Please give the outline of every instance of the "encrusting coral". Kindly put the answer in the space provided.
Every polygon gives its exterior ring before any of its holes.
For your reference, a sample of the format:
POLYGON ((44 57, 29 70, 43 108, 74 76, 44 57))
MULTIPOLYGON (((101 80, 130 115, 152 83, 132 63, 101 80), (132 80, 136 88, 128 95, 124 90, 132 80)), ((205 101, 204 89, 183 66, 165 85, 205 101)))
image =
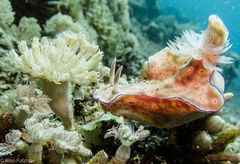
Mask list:
POLYGON ((229 48, 228 37, 228 32, 220 18, 213 14, 209 18, 209 26, 202 34, 198 34, 191 31, 184 32, 182 36, 176 38, 175 42, 169 42, 169 46, 161 51, 150 57, 146 68, 147 80, 131 84, 119 84, 121 69, 120 67, 114 76, 115 68, 111 68, 113 73, 111 78, 115 80, 95 91, 94 96, 96 100, 100 101, 104 109, 108 110, 115 114, 124 116, 131 119, 137 120, 143 123, 157 127, 164 128, 169 128, 178 126, 208 115, 210 113, 216 112, 221 109, 225 102, 224 93, 224 80, 220 73, 221 69, 216 66, 217 63, 223 63, 227 64, 231 63, 231 57, 219 56, 229 48), (191 93, 194 89, 198 92, 191 93))
POLYGON ((0 4, 1 8, 0 17, 1 26, 7 26, 12 24, 14 20, 14 11, 13 13, 11 4, 8 0, 4 0, 2 1, 1 2, 1 6, 0 4))
POLYGON ((29 40, 34 36, 40 36, 41 28, 36 19, 31 17, 23 17, 18 21, 16 23, 15 17, 15 13, 12 9, 11 3, 7 0, 4 0, 0 1, 0 35, 0 73, 1 71, 0 78, 0 83, 1 85, 0 90, 0 94, 3 94, 3 91, 7 90, 12 89, 16 86, 14 86, 16 78, 17 77, 19 77, 20 82, 25 81, 27 78, 19 74, 17 69, 14 66, 13 60, 12 59, 10 55, 8 55, 8 51, 11 49, 15 48, 16 45, 18 41, 23 39, 25 40, 29 40))
POLYGON ((51 109, 60 117, 63 122, 66 129, 71 130, 73 127, 73 111, 71 99, 70 82, 80 84, 87 84, 92 82, 96 82, 98 76, 98 72, 96 70, 100 65, 102 57, 102 53, 97 46, 88 42, 85 38, 83 34, 77 34, 70 32, 66 32, 61 34, 51 41, 44 36, 40 41, 37 37, 33 38, 32 47, 28 48, 26 41, 19 42, 19 50, 22 55, 18 56, 16 52, 13 49, 11 52, 15 57, 16 65, 22 72, 30 74, 32 77, 40 79, 40 82, 43 92, 51 98, 50 105, 51 109))
POLYGON ((129 46, 128 45, 128 39, 125 34, 128 34, 129 30, 129 25, 125 25, 129 22, 128 12, 127 8, 128 10, 127 4, 125 0, 120 2, 114 1, 115 2, 104 0, 92 0, 88 1, 83 1, 83 10, 90 25, 91 24, 92 25, 99 35, 98 36, 98 42, 99 46, 101 46, 106 56, 105 57, 109 56, 112 52, 115 52, 116 56, 124 56, 128 54, 128 49, 133 47, 129 46), (118 11, 118 16, 114 16, 111 11, 113 9, 116 13, 116 8, 120 11, 118 11), (123 6, 121 8, 117 8, 117 7, 121 5, 123 6), (120 23, 116 23, 120 21, 122 22, 120 23))
POLYGON ((138 64, 142 62, 142 56, 137 55, 138 47, 138 41, 134 34, 130 30, 130 18, 128 8, 128 0, 120 0, 113 1, 109 0, 76 0, 72 1, 66 0, 61 1, 55 1, 51 3, 55 4, 60 12, 72 16, 74 22, 78 22, 82 26, 85 31, 81 31, 86 34, 90 40, 96 42, 104 53, 104 57, 103 59, 104 63, 109 63, 113 57, 112 54, 114 51, 114 56, 116 56, 128 69, 129 63, 135 64, 133 65, 125 72, 131 72, 131 74, 140 74, 134 70, 140 68, 138 64))
POLYGON ((40 26, 35 18, 32 18, 22 17, 19 21, 17 26, 14 22, 14 17, 15 13, 12 9, 11 3, 7 0, 4 0, 0 2, 1 9, 0 12, 1 19, 0 17, 0 35, 1 33, 0 43, 1 47, 0 48, 0 53, 5 52, 10 49, 14 48, 14 44, 19 40, 25 39, 26 40, 30 39, 34 36, 40 36, 41 27, 40 26))
POLYGON ((44 31, 49 35, 54 37, 58 34, 65 31, 70 30, 76 33, 83 32, 84 34, 88 34, 84 28, 83 28, 79 22, 74 22, 72 18, 70 16, 59 13, 55 15, 54 15, 49 19, 46 22, 44 26, 44 31))

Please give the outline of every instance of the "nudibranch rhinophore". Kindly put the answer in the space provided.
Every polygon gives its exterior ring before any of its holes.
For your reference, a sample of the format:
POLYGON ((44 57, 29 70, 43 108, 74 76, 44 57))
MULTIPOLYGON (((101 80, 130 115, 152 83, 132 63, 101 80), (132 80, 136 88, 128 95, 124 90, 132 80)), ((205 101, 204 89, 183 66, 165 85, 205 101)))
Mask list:
POLYGON ((225 102, 224 93, 224 79, 220 73, 221 69, 217 67, 217 63, 228 64, 232 62, 231 58, 220 55, 229 49, 228 35, 228 31, 220 18, 215 15, 211 15, 208 20, 209 22, 208 28, 200 34, 190 31, 183 32, 182 36, 175 39, 175 41, 170 41, 167 47, 150 57, 145 67, 146 80, 130 84, 120 84, 119 81, 121 74, 122 67, 115 73, 115 64, 116 60, 114 60, 110 73, 110 82, 94 92, 94 98, 101 102, 103 108, 117 115, 121 115, 134 120, 153 126, 161 128, 169 128, 176 127, 189 122, 208 115, 221 109, 225 102))

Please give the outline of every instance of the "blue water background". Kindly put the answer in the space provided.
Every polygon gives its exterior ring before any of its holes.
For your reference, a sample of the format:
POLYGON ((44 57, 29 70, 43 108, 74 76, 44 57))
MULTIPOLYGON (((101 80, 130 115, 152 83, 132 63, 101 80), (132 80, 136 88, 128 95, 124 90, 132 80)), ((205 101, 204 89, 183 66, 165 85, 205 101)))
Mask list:
POLYGON ((232 48, 230 50, 234 51, 240 54, 240 0, 159 0, 160 6, 163 9, 167 10, 168 14, 172 14, 170 13, 176 14, 177 11, 182 16, 190 20, 196 24, 201 29, 205 29, 207 26, 208 21, 208 16, 212 14, 215 14, 219 16, 223 21, 227 28, 228 28, 229 32, 230 43, 232 44, 232 48))

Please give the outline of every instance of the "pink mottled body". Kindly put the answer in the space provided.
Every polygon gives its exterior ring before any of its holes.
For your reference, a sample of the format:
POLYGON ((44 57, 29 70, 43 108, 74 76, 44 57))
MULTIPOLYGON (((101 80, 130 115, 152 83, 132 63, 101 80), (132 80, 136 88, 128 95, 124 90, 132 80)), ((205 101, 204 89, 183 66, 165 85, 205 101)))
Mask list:
MULTIPOLYGON (((147 79, 138 83, 128 84, 113 84, 107 85, 95 91, 94 98, 100 101, 104 109, 108 110, 115 114, 124 116, 131 119, 136 120, 149 125, 161 128, 172 128, 189 122, 217 111, 223 107, 225 101, 223 96, 224 88, 224 82, 222 77, 218 71, 216 65, 220 57, 220 54, 227 49, 227 36, 228 34, 225 27, 219 18, 215 16, 210 16, 209 19, 210 23, 208 29, 200 35, 196 34, 192 32, 186 33, 180 38, 176 38, 176 43, 171 42, 168 47, 157 53, 149 58, 146 73, 147 79), (191 40, 195 40, 195 44, 190 42, 191 40), (194 52, 194 56, 190 54, 194 52)), ((224 62, 228 63, 230 59, 225 57, 226 61, 224 62)))
POLYGON ((199 113, 192 105, 187 103, 182 100, 177 98, 169 99, 163 99, 155 97, 144 95, 125 95, 127 96, 122 96, 112 103, 108 104, 102 103, 103 108, 112 112, 115 114, 124 116, 131 119, 140 121, 142 123, 153 126, 161 128, 171 128, 177 125, 181 125, 207 115, 207 113, 203 113, 199 114, 199 113))
MULTIPOLYGON (((118 115, 122 115, 128 118, 139 121, 146 124, 161 128, 169 128, 181 125, 207 115, 212 112, 215 112, 221 108, 224 103, 224 99, 221 93, 210 83, 210 79, 212 72, 205 69, 200 61, 193 61, 179 71, 173 71, 160 82, 152 77, 157 77, 154 72, 158 73, 161 70, 153 71, 156 67, 149 64, 150 70, 149 68, 148 80, 141 83, 125 85, 119 85, 120 94, 111 95, 114 97, 105 100, 102 103, 103 108, 112 112, 118 115)), ((105 95, 112 91, 110 88, 105 88, 105 95)), ((164 54, 160 55, 165 58, 164 54)), ((167 53, 169 51, 163 50, 167 53)))

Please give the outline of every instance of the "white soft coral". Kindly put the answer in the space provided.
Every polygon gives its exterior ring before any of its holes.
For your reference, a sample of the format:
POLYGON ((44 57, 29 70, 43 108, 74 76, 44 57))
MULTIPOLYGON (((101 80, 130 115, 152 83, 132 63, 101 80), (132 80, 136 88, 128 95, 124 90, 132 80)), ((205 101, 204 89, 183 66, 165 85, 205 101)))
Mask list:
POLYGON ((103 55, 98 46, 89 43, 85 38, 83 34, 77 34, 70 32, 66 32, 62 34, 51 40, 45 37, 40 38, 34 37, 32 43, 31 48, 28 48, 26 41, 21 41, 18 46, 21 54, 20 58, 14 50, 11 51, 15 58, 17 66, 22 72, 31 74, 34 77, 45 79, 58 84, 65 81, 71 81, 80 84, 87 82, 91 82, 96 80, 98 74, 95 69, 99 66, 103 55))
POLYGON ((48 104, 51 99, 49 98, 45 95, 33 85, 18 85, 17 90, 17 92, 18 100, 20 104, 17 108, 19 110, 23 110, 29 114, 32 112, 35 112, 41 114, 48 113, 50 110, 50 108, 48 104))
POLYGON ((33 116, 27 119, 24 123, 27 135, 30 137, 32 143, 39 143, 41 144, 46 142, 52 139, 54 134, 59 131, 63 130, 63 126, 59 123, 57 123, 49 122, 51 121, 47 118, 43 118, 43 116, 39 115, 33 115, 33 116))
POLYGON ((0 143, 0 157, 3 156, 11 154, 15 151, 18 150, 20 150, 24 149, 27 144, 23 141, 20 139, 22 134, 19 130, 11 130, 7 135, 6 133, 5 139, 5 143, 0 143))
POLYGON ((59 154, 63 154, 69 152, 74 152, 80 155, 85 156, 89 156, 92 154, 91 150, 90 150, 85 147, 84 147, 81 136, 79 135, 77 131, 69 131, 64 130, 57 132, 54 136, 54 145, 55 143, 56 150, 59 154))
POLYGON ((76 34, 72 32, 68 31, 63 33, 59 35, 54 39, 49 39, 45 37, 40 39, 36 37, 33 39, 31 48, 28 48, 26 41, 20 42, 19 46, 19 50, 22 55, 18 56, 16 52, 12 49, 11 54, 15 57, 16 65, 22 72, 27 73, 36 78, 40 78, 40 84, 43 91, 51 100, 49 104, 53 112, 63 121, 65 129, 70 130, 74 130, 74 120, 72 103, 71 98, 71 91, 70 86, 71 82, 76 83, 80 85, 85 85, 89 83, 96 82, 99 76, 99 67, 101 64, 103 54, 96 45, 88 42, 83 34, 76 34))
POLYGON ((115 155, 110 162, 117 163, 126 163, 127 161, 130 157, 131 150, 130 146, 134 143, 138 141, 142 141, 143 140, 150 135, 150 134, 149 130, 144 130, 144 127, 142 126, 139 127, 137 131, 134 132, 134 130, 131 123, 126 125, 127 124, 120 124, 118 128, 114 127, 113 128, 108 130, 104 137, 106 138, 110 137, 114 137, 119 139, 121 141, 121 145, 120 146, 117 150, 115 155))

